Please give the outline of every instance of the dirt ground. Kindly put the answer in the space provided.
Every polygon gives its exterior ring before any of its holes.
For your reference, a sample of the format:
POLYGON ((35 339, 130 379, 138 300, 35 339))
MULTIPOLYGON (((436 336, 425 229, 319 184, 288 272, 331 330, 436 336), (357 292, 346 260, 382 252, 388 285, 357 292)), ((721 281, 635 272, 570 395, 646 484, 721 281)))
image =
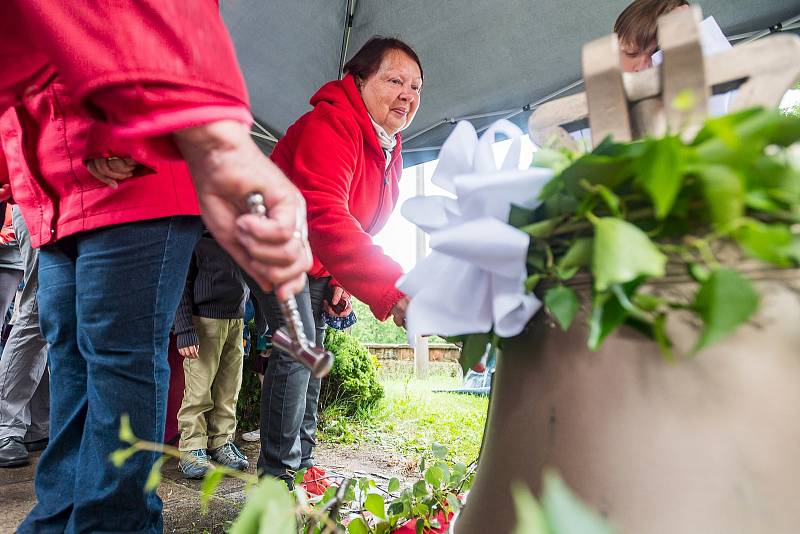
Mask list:
MULTIPOLYGON (((169 460, 164 465, 162 483, 158 491, 164 503, 164 533, 223 533, 228 525, 236 516, 245 499, 242 480, 228 479, 221 482, 210 503, 208 514, 200 514, 200 481, 186 480, 179 471, 176 460, 169 460)), ((373 444, 360 446, 320 444, 316 452, 317 464, 326 469, 332 478, 347 476, 369 476, 381 485, 386 484, 391 477, 397 477, 404 485, 410 482, 415 470, 415 463, 394 452, 373 444)), ((35 504, 33 481, 38 452, 32 456, 32 464, 24 467, 0 469, 0 534, 11 533, 35 504)), ((250 472, 254 473, 259 449, 258 443, 240 442, 239 446, 251 462, 250 472)))

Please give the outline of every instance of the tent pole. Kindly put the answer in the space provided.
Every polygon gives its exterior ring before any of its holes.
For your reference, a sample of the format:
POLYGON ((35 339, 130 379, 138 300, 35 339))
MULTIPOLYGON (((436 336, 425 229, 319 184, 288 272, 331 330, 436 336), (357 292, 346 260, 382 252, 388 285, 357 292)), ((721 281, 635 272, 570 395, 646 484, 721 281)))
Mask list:
POLYGON ((252 135, 277 143, 279 139, 276 135, 271 132, 256 120, 254 118, 253 125, 263 132, 259 136, 259 132, 251 132, 252 135))
MULTIPOLYGON (((415 362, 415 375, 417 379, 425 380, 428 376, 429 364, 429 357, 428 338, 424 336, 418 335, 415 338, 414 354, 415 362)), ((422 229, 416 228, 416 263, 419 264, 425 257, 427 252, 426 237, 422 229)), ((416 196, 425 196, 425 166, 421 164, 416 167, 416 196)))
POLYGON ((348 0, 347 2, 345 18, 345 24, 340 55, 339 68, 339 79, 342 79, 344 74, 344 67, 347 56, 350 36, 352 30, 355 8, 356 0, 348 0))

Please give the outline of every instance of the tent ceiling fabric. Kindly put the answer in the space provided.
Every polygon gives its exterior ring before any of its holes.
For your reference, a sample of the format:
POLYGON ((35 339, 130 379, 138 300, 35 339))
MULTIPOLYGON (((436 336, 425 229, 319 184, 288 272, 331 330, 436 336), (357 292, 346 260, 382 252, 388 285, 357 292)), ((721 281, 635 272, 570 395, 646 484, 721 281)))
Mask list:
MULTIPOLYGON (((630 0, 357 0, 348 50, 348 58, 373 34, 399 36, 417 50, 426 73, 421 107, 411 127, 402 134, 407 138, 447 118, 519 108, 564 87, 580 78, 580 51, 583 43, 610 33, 615 18, 630 0)), ((307 100, 325 82, 337 78, 347 0, 223 0, 222 13, 233 37, 250 93, 253 111, 259 122, 278 135, 310 108, 307 100)), ((706 0, 700 3, 706 15, 713 15, 727 36, 765 28, 800 14, 800 0, 706 0)), ((403 144, 405 149, 440 146, 453 127, 445 123, 403 144)), ((436 151, 404 154, 406 165, 436 158, 436 151)), ((513 120, 524 127, 529 112, 518 114, 513 120)), ((491 122, 494 118, 473 121, 477 127, 491 122)))

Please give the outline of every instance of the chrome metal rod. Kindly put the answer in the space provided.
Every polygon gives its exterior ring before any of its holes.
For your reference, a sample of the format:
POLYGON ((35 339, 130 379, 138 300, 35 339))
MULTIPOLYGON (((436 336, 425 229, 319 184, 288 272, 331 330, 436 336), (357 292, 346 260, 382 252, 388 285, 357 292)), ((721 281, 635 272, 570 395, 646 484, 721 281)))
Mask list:
MULTIPOLYGON (((287 299, 279 302, 285 325, 273 333, 273 344, 310 369, 315 378, 321 378, 328 374, 333 364, 333 354, 324 349, 311 345, 305 333, 303 322, 295 298, 291 296, 287 299)), ((248 211, 253 214, 266 217, 267 211, 263 196, 259 193, 251 193, 246 199, 248 211)))

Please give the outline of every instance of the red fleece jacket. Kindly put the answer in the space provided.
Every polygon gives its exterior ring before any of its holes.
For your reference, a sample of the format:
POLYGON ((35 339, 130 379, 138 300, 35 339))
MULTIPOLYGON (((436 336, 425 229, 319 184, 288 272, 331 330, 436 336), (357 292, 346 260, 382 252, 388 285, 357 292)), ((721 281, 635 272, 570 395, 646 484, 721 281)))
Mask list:
POLYGON ((373 243, 372 238, 385 224, 395 205, 399 194, 398 181, 403 171, 399 141, 387 169, 386 160, 363 101, 352 76, 348 75, 343 80, 326 83, 310 100, 313 109, 293 124, 275 147, 271 158, 287 175, 302 192, 307 203, 310 246, 315 257, 310 276, 317 277, 332 275, 345 290, 369 305, 374 315, 382 321, 388 317, 392 308, 403 295, 394 285, 403 272, 400 265, 384 254, 381 248, 373 243))
POLYGON ((0 113, 48 85, 57 71, 76 103, 110 126, 117 138, 150 138, 151 148, 173 159, 181 159, 170 137, 163 135, 179 129, 229 119, 249 124, 251 119, 247 94, 231 40, 221 18, 217 0, 140 0, 132 1, 84 0, 80 2, 57 0, 4 0, 0 5, 0 113))

